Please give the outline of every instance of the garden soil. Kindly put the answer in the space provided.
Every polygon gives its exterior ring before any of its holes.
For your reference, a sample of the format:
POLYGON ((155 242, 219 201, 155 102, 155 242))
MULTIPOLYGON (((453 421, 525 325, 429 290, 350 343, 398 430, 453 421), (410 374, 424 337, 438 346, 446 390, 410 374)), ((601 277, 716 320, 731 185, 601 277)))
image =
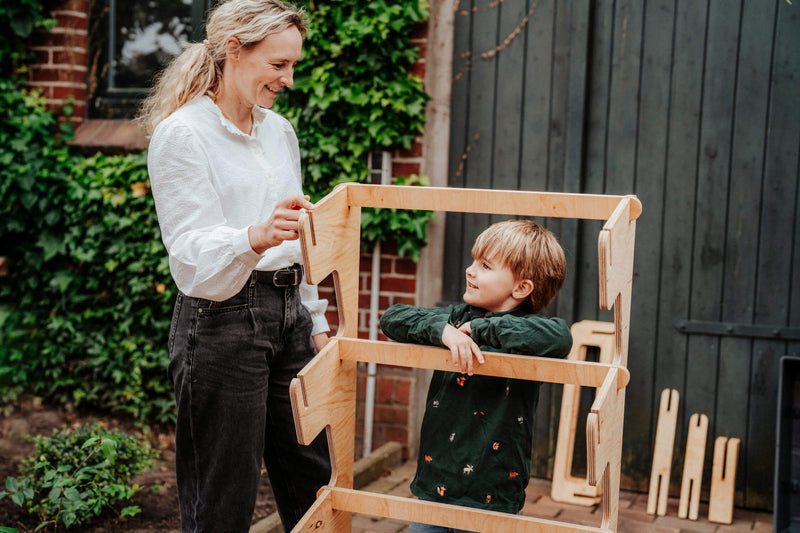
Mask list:
MULTIPOLYGON (((114 533, 118 532, 137 533, 168 533, 180 531, 180 524, 174 467, 174 436, 171 428, 151 429, 148 438, 155 448, 161 451, 160 457, 150 470, 135 477, 131 481, 141 487, 130 502, 120 506, 138 505, 142 511, 133 517, 121 518, 112 511, 107 510, 90 526, 73 526, 67 531, 77 533, 114 533)), ((13 406, 0 407, 0 490, 4 489, 7 476, 18 476, 18 462, 35 451, 31 437, 37 435, 50 436, 54 429, 68 428, 98 420, 111 427, 132 435, 139 432, 129 420, 107 416, 99 416, 46 406, 37 399, 23 401, 13 406)), ((0 499, 0 526, 12 527, 23 533, 32 533, 39 524, 37 517, 30 515, 7 498, 0 499)), ((273 513, 276 509, 272 493, 264 472, 264 481, 259 492, 253 519, 254 523, 273 513)), ((54 531, 50 528, 41 531, 54 531)))

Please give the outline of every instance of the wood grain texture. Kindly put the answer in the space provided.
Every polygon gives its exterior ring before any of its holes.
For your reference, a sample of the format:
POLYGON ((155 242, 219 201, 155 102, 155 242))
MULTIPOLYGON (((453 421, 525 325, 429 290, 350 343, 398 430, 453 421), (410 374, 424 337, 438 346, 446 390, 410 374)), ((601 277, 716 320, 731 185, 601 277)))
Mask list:
POLYGON ((300 236, 307 279, 311 284, 333 275, 341 323, 338 333, 291 382, 290 393, 298 440, 305 445, 325 429, 331 454, 332 474, 330 486, 322 490, 317 501, 293 530, 297 533, 311 529, 335 533, 351 532, 350 512, 366 512, 465 529, 479 527, 481 531, 617 531, 625 389, 631 376, 624 364, 627 359, 627 339, 630 315, 630 290, 636 219, 642 206, 634 196, 611 197, 592 195, 341 184, 300 219, 300 236), (477 368, 476 374, 594 387, 598 391, 587 421, 588 482, 594 486, 602 483, 602 523, 599 529, 461 507, 434 505, 412 499, 398 499, 383 495, 367 495, 352 490, 355 440, 357 362, 364 361, 397 366, 452 370, 450 351, 442 348, 357 339, 360 207, 384 207, 577 218, 609 218, 599 237, 599 292, 607 298, 599 304, 614 310, 612 363, 601 363, 490 353, 485 353, 486 362, 477 368))
POLYGON ((699 504, 702 484, 708 426, 708 416, 696 413, 691 416, 688 430, 678 514, 680 518, 688 518, 692 520, 697 520, 699 515, 699 504))
POLYGON ((677 424, 679 397, 678 391, 673 389, 664 389, 661 394, 659 414, 656 433, 656 439, 654 448, 647 506, 647 513, 662 516, 666 514, 669 492, 669 484, 672 464, 672 460, 677 424))

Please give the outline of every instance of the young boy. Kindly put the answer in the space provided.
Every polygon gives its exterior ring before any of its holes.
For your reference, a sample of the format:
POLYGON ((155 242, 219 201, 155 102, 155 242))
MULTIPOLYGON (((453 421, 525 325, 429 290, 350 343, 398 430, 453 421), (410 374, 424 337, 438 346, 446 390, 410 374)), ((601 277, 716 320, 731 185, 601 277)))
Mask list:
MULTIPOLYGON (((449 347, 454 365, 460 372, 435 371, 430 384, 422 426, 417 471, 410 488, 419 499, 516 514, 523 508, 526 487, 529 482, 534 413, 538 400, 539 382, 473 375, 473 357, 480 363, 484 362, 482 351, 564 358, 569 352, 573 341, 568 326, 561 318, 548 318, 539 314, 552 300, 563 284, 566 272, 564 253, 554 235, 531 221, 511 220, 494 224, 479 235, 472 249, 473 262, 466 270, 466 287, 463 304, 430 308, 396 305, 388 309, 381 318, 382 331, 390 338, 397 341, 449 347)), ((447 528, 411 523, 409 533, 430 533, 452 531, 447 528)))

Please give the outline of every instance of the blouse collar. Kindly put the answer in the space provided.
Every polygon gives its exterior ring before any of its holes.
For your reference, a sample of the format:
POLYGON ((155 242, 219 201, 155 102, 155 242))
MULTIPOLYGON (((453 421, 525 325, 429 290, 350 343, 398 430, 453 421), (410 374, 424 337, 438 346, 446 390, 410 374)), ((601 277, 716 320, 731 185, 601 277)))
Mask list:
POLYGON ((253 128, 250 136, 240 130, 234 123, 225 116, 215 102, 208 95, 203 95, 202 100, 206 107, 219 118, 221 126, 230 133, 234 135, 242 136, 246 138, 256 137, 257 129, 260 124, 267 116, 268 110, 257 105, 253 106, 251 113, 253 118, 253 128))

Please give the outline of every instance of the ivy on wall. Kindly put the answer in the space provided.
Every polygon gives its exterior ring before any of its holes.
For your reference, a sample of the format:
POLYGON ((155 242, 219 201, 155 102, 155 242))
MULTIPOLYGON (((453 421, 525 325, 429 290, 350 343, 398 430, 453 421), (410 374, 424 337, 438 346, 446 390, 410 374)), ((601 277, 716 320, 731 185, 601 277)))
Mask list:
POLYGON ((126 411, 139 419, 168 420, 173 413, 166 373, 166 340, 174 291, 147 182, 146 155, 80 157, 71 153, 61 136, 54 136, 56 120, 41 98, 18 89, 12 81, 0 80, 0 161, 3 177, 0 187, 0 201, 6 208, 0 220, 0 254, 7 256, 9 277, 0 279, 0 400, 10 401, 20 392, 37 394, 60 404, 87 404, 126 411))
MULTIPOLYGON (((295 2, 307 9, 310 29, 304 44, 303 57, 296 70, 294 87, 277 100, 274 109, 292 122, 298 134, 305 175, 304 187, 315 202, 340 182, 368 182, 367 153, 400 148, 410 149, 414 141, 424 130, 426 104, 429 98, 419 77, 411 73, 420 51, 410 40, 422 29, 429 16, 427 1, 413 0, 393 1, 295 2)), ((400 256, 407 254, 416 262, 425 243, 426 223, 433 218, 432 212, 364 209, 362 216, 362 241, 365 249, 371 249, 375 242, 391 238, 396 239, 400 256)), ((428 185, 427 177, 405 176, 395 183, 406 185, 428 185)))
MULTIPOLYGON (((0 40, 3 74, 0 78, 0 202, 6 207, 0 219, 0 255, 7 257, 9 276, 0 280, 0 405, 25 392, 43 396, 52 402, 128 412, 142 423, 173 418, 173 397, 166 376, 168 331, 175 294, 148 184, 145 155, 80 157, 64 144, 70 133, 66 122, 63 131, 41 96, 23 89, 15 76, 20 70, 17 40, 0 40)), ((306 3, 312 28, 304 48, 305 59, 297 69, 295 86, 275 108, 293 122, 300 138, 307 190, 316 201, 342 181, 368 181, 367 152, 410 147, 424 125, 424 108, 427 98, 420 79, 409 73, 419 53, 409 39, 428 17, 427 3, 414 0, 396 2, 347 0, 339 2, 306 3)), ((431 213, 364 210, 364 240, 398 238, 398 249, 416 259, 425 241, 425 224, 431 213)), ((0 8, 0 25, 18 28, 22 38, 29 27, 46 27, 48 19, 36 0, 24 0, 18 4, 28 10, 20 15, 4 4, 0 8)), ((425 179, 414 176, 401 179, 399 183, 422 184, 425 179)))

